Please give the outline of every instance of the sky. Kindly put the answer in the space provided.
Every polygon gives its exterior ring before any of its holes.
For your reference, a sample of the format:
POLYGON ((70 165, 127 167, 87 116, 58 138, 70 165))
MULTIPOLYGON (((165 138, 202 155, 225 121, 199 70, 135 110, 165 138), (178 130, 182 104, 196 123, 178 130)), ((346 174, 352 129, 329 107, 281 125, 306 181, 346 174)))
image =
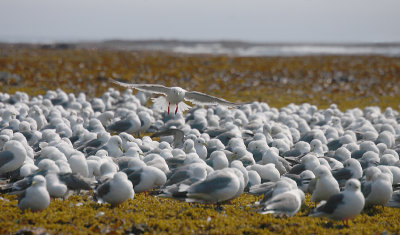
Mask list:
POLYGON ((92 40, 123 39, 141 40, 146 39, 210 40, 236 40, 256 42, 316 42, 331 43, 384 42, 400 42, 400 0, 250 0, 243 1, 235 0, 83 0, 0 0, 0 41, 7 42, 40 42, 92 40))

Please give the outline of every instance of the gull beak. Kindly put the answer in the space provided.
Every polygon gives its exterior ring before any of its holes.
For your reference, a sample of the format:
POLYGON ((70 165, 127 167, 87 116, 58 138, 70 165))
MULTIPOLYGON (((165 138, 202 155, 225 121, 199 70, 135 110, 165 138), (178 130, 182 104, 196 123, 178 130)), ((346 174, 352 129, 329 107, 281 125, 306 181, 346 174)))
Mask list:
POLYGON ((144 156, 144 153, 140 152, 139 151, 139 156, 144 156))
POLYGON ((237 156, 238 155, 233 155, 231 156, 232 160, 235 160, 237 156))
POLYGON ((207 146, 207 143, 203 143, 203 146, 207 146))
POLYGON ((121 152, 124 152, 123 149, 121 145, 119 145, 119 150, 120 148, 121 152))
POLYGON ((38 183, 36 181, 32 181, 32 185, 36 185, 38 183))
POLYGON ((356 189, 359 189, 361 187, 357 186, 356 185, 356 189))

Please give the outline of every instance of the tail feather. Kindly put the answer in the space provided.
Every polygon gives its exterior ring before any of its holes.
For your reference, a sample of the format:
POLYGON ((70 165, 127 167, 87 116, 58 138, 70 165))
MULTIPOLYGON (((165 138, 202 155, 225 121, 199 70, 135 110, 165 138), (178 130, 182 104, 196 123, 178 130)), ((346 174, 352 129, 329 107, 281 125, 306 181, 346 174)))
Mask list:
POLYGON ((161 111, 162 112, 167 111, 168 105, 169 105, 165 97, 164 96, 160 96, 156 98, 151 98, 153 102, 153 107, 157 110, 161 111))

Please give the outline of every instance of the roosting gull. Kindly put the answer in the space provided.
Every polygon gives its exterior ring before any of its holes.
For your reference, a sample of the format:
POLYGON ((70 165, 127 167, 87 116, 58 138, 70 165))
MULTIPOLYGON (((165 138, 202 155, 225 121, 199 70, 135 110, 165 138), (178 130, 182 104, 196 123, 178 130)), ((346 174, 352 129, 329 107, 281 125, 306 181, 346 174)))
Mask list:
POLYGON ((41 175, 37 175, 33 177, 32 186, 28 187, 20 197, 18 203, 18 207, 22 210, 30 209, 32 211, 38 211, 46 209, 50 203, 50 197, 48 192, 46 188, 46 179, 41 175))
POLYGON ((96 191, 96 196, 100 202, 107 202, 114 206, 118 205, 126 200, 134 198, 134 191, 132 183, 128 180, 127 175, 123 172, 117 172, 111 180, 99 186, 96 191))
POLYGON ((272 214, 279 215, 294 216, 299 210, 305 197, 304 192, 299 189, 293 189, 277 195, 267 201, 262 205, 263 207, 259 212, 259 213, 264 214, 272 214))
POLYGON ((124 87, 136 89, 140 91, 147 92, 164 95, 157 98, 153 98, 154 106, 162 110, 163 111, 168 106, 168 115, 170 111, 170 106, 176 106, 175 111, 175 115, 179 111, 185 111, 191 107, 183 102, 184 100, 189 101, 194 104, 203 105, 216 105, 218 104, 228 106, 236 106, 240 104, 227 101, 224 99, 208 95, 200 92, 194 91, 187 91, 180 87, 167 87, 162 85, 156 84, 131 84, 125 83, 110 79, 114 83, 124 87))
POLYGON ((0 154, 0 174, 2 174, 13 171, 17 169, 22 166, 25 160, 26 156, 26 151, 23 145, 17 141, 15 140, 11 140, 4 144, 3 150, 0 154))

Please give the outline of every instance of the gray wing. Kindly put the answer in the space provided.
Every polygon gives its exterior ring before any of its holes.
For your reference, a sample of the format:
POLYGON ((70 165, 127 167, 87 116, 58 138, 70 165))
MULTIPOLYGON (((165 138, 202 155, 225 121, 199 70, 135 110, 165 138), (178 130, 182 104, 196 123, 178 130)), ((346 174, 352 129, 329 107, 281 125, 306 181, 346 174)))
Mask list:
POLYGON ((92 184, 94 183, 90 181, 90 179, 84 177, 79 174, 75 173, 65 173, 63 174, 58 174, 58 176, 59 180, 66 184, 66 185, 69 189, 76 190, 88 190, 92 189, 92 184))
POLYGON ((172 185, 180 182, 189 178, 190 176, 187 171, 184 170, 180 171, 179 170, 173 174, 168 180, 165 185, 166 186, 172 185))
POLYGON ((340 204, 343 204, 344 195, 342 194, 336 194, 332 196, 331 196, 325 204, 320 207, 319 207, 315 209, 319 212, 323 212, 328 214, 332 214, 340 204))
POLYGON ((295 196, 291 194, 284 193, 276 196, 269 201, 265 202, 265 206, 261 211, 261 213, 271 211, 277 213, 284 213, 282 214, 290 213, 294 212, 298 207, 295 196))
POLYGON ((266 182, 261 184, 255 185, 254 185, 249 189, 249 193, 255 195, 267 194, 269 192, 273 192, 274 188, 275 188, 276 184, 275 182, 266 182))
POLYGON ((352 171, 350 169, 346 168, 343 168, 336 171, 333 171, 332 174, 336 180, 345 180, 350 179, 353 175, 352 171))
POLYGON ((139 184, 140 184, 142 175, 143 169, 142 169, 135 171, 132 173, 128 175, 128 179, 132 182, 133 187, 134 187, 139 184))
POLYGON ((155 137, 166 136, 173 135, 174 139, 173 144, 174 146, 172 147, 179 147, 184 144, 183 138, 184 140, 184 132, 178 129, 168 129, 163 131, 155 133, 150 137, 155 137))
POLYGON ((298 164, 294 166, 290 169, 289 174, 299 174, 304 171, 306 170, 305 165, 306 164, 301 163, 299 164, 298 164))
POLYGON ((281 154, 283 155, 280 156, 285 157, 297 157, 301 155, 301 152, 297 149, 294 149, 287 151, 281 154))
POLYGON ((162 85, 156 84, 132 84, 120 82, 110 78, 111 82, 112 82, 121 86, 125 87, 132 88, 136 89, 140 91, 167 95, 167 93, 171 89, 162 85))
POLYGON ((232 180, 232 178, 228 177, 217 177, 212 179, 203 181, 197 184, 192 186, 189 192, 190 193, 198 194, 196 193, 205 194, 210 194, 214 192, 214 191, 218 191, 226 187, 232 180))
POLYGON ((314 179, 316 178, 312 179, 311 180, 307 188, 307 193, 308 191, 311 195, 313 193, 316 187, 316 186, 318 179, 314 179))
POLYGON ((336 139, 338 140, 334 140, 328 143, 327 146, 330 151, 335 151, 342 146, 342 143, 340 143, 340 140, 336 139))
POLYGON ((14 154, 12 152, 8 151, 2 151, 4 152, 0 152, 0 167, 1 167, 10 162, 14 159, 14 154))
POLYGON ((364 182, 363 184, 362 182, 361 189, 361 190, 364 196, 364 198, 367 198, 371 192, 371 182, 364 182))
POLYGON ((98 187, 96 195, 98 198, 102 198, 102 197, 110 192, 110 182, 107 182, 103 184, 98 187))
POLYGON ((129 120, 121 120, 114 123, 107 127, 107 130, 115 132, 123 132, 131 128, 132 124, 129 120))
POLYGON ((18 204, 25 198, 26 194, 26 190, 25 190, 19 195, 18 200, 18 204))
POLYGON ((227 101, 224 99, 208 95, 200 92, 192 91, 187 91, 185 94, 185 100, 192 102, 193 104, 204 105, 214 105, 218 104, 228 106, 236 106, 241 104, 234 103, 227 101))

